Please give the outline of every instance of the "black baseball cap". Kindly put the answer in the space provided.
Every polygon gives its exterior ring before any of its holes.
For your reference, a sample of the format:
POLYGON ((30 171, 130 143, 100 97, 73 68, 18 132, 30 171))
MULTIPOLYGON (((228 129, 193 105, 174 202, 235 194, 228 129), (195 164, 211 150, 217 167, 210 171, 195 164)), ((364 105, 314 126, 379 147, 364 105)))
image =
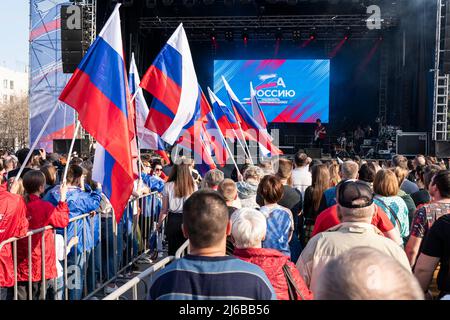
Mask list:
POLYGON ((363 181, 357 180, 345 180, 337 185, 337 203, 341 206, 347 208, 363 208, 372 205, 374 196, 373 192, 369 184, 363 181))

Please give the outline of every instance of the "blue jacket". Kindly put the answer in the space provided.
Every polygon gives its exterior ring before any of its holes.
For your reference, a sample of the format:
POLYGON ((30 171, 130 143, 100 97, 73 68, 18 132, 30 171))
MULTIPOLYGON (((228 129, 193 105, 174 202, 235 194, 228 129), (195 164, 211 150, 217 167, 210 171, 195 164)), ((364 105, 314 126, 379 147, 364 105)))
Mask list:
POLYGON ((143 182, 149 187, 152 192, 156 191, 160 193, 163 191, 164 187, 164 181, 161 179, 157 177, 149 175, 149 174, 142 173, 141 176, 143 182))
MULTIPOLYGON (((97 190, 88 192, 83 191, 79 188, 75 187, 70 187, 67 193, 67 201, 69 208, 69 218, 71 219, 98 209, 100 205, 101 197, 101 190, 97 190)), ((77 247, 79 253, 83 252, 84 241, 86 241, 86 250, 90 250, 94 245, 94 240, 92 236, 92 230, 90 224, 90 220, 86 219, 85 227, 82 219, 70 223, 67 228, 67 241, 74 237, 75 223, 77 227, 78 244, 77 247), (86 239, 84 239, 84 233, 86 233, 86 239)), ((50 202, 56 206, 60 199, 60 194, 59 190, 60 186, 56 186, 45 195, 44 200, 50 202)), ((61 229, 57 232, 63 235, 63 230, 61 229)), ((94 227, 97 223, 94 219, 94 227)))

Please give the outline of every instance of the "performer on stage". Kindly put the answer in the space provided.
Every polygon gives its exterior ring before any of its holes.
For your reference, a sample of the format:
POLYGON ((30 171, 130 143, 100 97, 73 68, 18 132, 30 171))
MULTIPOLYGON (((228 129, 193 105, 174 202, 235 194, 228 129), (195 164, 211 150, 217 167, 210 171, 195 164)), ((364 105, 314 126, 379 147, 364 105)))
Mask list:
POLYGON ((318 148, 323 148, 323 143, 326 137, 326 129, 322 124, 320 119, 317 119, 316 122, 317 126, 315 130, 314 141, 315 146, 318 148))

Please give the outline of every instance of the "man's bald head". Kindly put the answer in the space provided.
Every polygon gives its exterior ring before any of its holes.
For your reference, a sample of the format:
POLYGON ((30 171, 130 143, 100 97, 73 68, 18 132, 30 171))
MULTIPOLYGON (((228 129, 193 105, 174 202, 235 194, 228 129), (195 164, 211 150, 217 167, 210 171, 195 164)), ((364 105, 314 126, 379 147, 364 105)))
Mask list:
POLYGON ((314 292, 316 300, 424 300, 424 295, 418 282, 410 271, 405 269, 402 265, 393 258, 375 249, 368 247, 357 247, 346 252, 328 263, 325 267, 319 279, 316 292, 314 292))

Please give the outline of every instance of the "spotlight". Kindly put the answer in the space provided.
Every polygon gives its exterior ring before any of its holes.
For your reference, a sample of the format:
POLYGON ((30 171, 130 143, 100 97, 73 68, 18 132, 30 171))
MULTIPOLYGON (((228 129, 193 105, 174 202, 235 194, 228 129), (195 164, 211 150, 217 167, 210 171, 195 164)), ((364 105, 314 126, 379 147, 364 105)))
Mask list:
POLYGON ((147 0, 146 2, 146 6, 151 9, 155 8, 157 5, 157 1, 155 0, 147 0))
POLYGON ((245 30, 242 35, 242 37, 245 45, 246 44, 247 44, 249 37, 247 30, 246 28, 245 30))
POLYGON ((225 34, 225 39, 228 41, 233 41, 234 35, 233 36, 233 31, 226 31, 225 34))
POLYGON ((275 37, 276 41, 281 41, 283 36, 283 34, 280 27, 279 29, 278 27, 278 31, 276 32, 275 37))
POLYGON ((187 7, 189 8, 194 6, 195 5, 196 5, 197 0, 183 0, 183 4, 187 7))
POLYGON ((310 31, 309 39, 310 41, 314 41, 317 37, 316 30, 316 28, 311 28, 311 33, 310 31))
POLYGON ((215 33, 214 29, 213 29, 210 35, 210 38, 213 43, 215 43, 217 39, 216 37, 216 33, 215 33))
POLYGON ((351 28, 349 27, 347 27, 345 33, 344 39, 346 40, 350 40, 349 39, 351 36, 351 28))

